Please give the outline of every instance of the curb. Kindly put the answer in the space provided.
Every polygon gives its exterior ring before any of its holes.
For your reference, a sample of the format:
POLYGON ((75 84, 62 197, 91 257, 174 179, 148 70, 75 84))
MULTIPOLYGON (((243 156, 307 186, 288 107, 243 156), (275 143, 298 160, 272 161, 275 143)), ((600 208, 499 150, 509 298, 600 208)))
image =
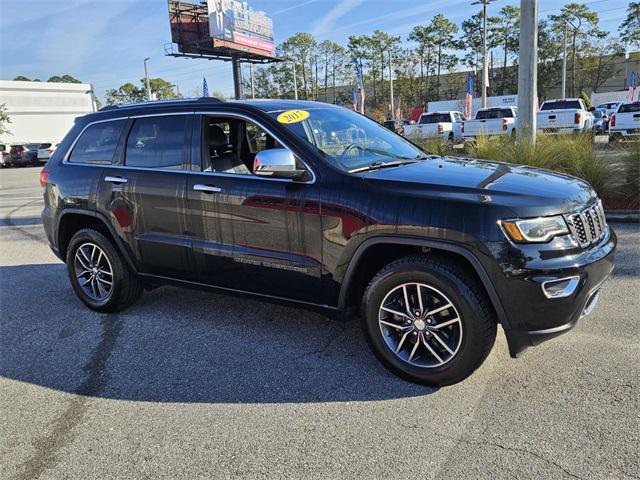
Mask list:
POLYGON ((630 223, 640 223, 640 211, 634 210, 605 210, 605 215, 607 222, 630 223))

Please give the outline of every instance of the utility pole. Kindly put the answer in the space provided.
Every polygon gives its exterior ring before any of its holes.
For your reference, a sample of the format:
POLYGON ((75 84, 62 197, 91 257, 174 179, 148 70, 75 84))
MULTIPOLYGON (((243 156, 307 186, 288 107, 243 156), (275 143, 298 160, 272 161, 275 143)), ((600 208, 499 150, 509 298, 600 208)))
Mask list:
POLYGON ((250 86, 252 99, 255 99, 254 78, 253 73, 253 64, 249 62, 250 83, 250 86))
POLYGON ((487 94, 489 79, 488 51, 487 46, 488 29, 487 24, 487 6, 495 0, 477 0, 471 4, 474 5, 483 5, 483 68, 482 91, 482 108, 487 108, 487 94))
POLYGON ((234 84, 234 92, 236 100, 243 100, 242 75, 242 68, 240 58, 238 55, 232 55, 232 65, 234 84))
POLYGON ((394 95, 393 79, 392 60, 392 53, 393 52, 389 51, 389 62, 390 84, 390 97, 391 113, 391 117, 394 121, 396 118, 395 114, 394 95))
POLYGON ((533 144, 536 140, 537 118, 537 78, 538 48, 538 0, 520 0, 521 12, 519 46, 518 93, 518 127, 517 132, 519 140, 533 144))
POLYGON ((298 100, 298 94, 297 79, 296 66, 294 62, 291 62, 291 63, 293 67, 293 71, 294 89, 294 96, 295 100, 298 100))
POLYGON ((149 78, 148 73, 148 69, 147 64, 150 59, 151 58, 145 58, 144 61, 145 82, 147 96, 147 100, 151 102, 151 92, 149 78))
POLYGON ((564 22, 563 51, 563 55, 562 74, 562 99, 566 99, 566 90, 567 68, 567 39, 568 27, 566 19, 564 22))

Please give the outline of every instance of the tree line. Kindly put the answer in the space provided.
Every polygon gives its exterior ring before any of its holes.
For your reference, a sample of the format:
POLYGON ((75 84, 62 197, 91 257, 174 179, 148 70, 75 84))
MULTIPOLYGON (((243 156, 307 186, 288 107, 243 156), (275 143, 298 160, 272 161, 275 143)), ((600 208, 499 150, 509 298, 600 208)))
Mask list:
MULTIPOLYGON (((423 25, 416 25, 405 39, 398 35, 391 35, 381 30, 375 30, 369 35, 352 35, 344 45, 330 40, 319 42, 309 33, 297 33, 278 45, 275 55, 287 61, 256 69, 254 77, 255 96, 269 98, 292 98, 294 94, 294 68, 299 98, 333 102, 350 102, 351 85, 355 85, 354 60, 362 67, 367 93, 367 109, 385 116, 389 101, 389 80, 393 75, 395 95, 401 98, 404 106, 423 105, 430 101, 458 98, 465 90, 466 71, 476 72, 476 96, 481 88, 483 15, 481 11, 457 25, 439 13, 423 25)), ((596 92, 622 68, 621 56, 626 49, 640 46, 640 2, 629 2, 625 19, 613 35, 601 29, 599 15, 583 3, 571 3, 564 6, 558 14, 549 15, 539 21, 539 93, 542 97, 561 84, 563 40, 566 31, 568 54, 567 95, 578 96, 585 88, 596 92)), ((520 11, 516 6, 506 6, 487 18, 488 30, 487 44, 490 54, 490 95, 504 95, 517 93, 517 76, 520 11)))

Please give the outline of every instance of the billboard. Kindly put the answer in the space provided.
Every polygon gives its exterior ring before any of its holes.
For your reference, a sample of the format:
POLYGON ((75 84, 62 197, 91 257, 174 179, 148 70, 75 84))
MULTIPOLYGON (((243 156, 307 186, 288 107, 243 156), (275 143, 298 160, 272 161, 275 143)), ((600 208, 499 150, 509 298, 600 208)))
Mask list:
POLYGON ((263 12, 250 9, 246 3, 234 0, 208 0, 209 33, 214 39, 215 44, 231 49, 237 49, 243 51, 248 49, 260 51, 267 55, 273 56, 275 49, 272 20, 263 12))

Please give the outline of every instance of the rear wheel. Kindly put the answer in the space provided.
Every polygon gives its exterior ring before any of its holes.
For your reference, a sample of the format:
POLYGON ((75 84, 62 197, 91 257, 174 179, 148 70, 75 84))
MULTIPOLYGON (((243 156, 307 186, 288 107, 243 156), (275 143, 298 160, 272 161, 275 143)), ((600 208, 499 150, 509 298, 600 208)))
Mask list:
POLYGON ((68 274, 73 288, 77 296, 91 309, 102 312, 116 312, 124 309, 134 303, 141 296, 143 289, 142 283, 131 270, 110 240, 101 233, 92 229, 82 229, 73 236, 68 246, 66 260, 68 274))
POLYGON ((461 268, 446 261, 424 256, 412 256, 400 259, 383 268, 370 282, 363 299, 363 330, 375 355, 392 372, 413 382, 435 386, 449 385, 463 380, 482 364, 492 347, 496 337, 496 324, 495 315, 487 298, 477 281, 461 268))

